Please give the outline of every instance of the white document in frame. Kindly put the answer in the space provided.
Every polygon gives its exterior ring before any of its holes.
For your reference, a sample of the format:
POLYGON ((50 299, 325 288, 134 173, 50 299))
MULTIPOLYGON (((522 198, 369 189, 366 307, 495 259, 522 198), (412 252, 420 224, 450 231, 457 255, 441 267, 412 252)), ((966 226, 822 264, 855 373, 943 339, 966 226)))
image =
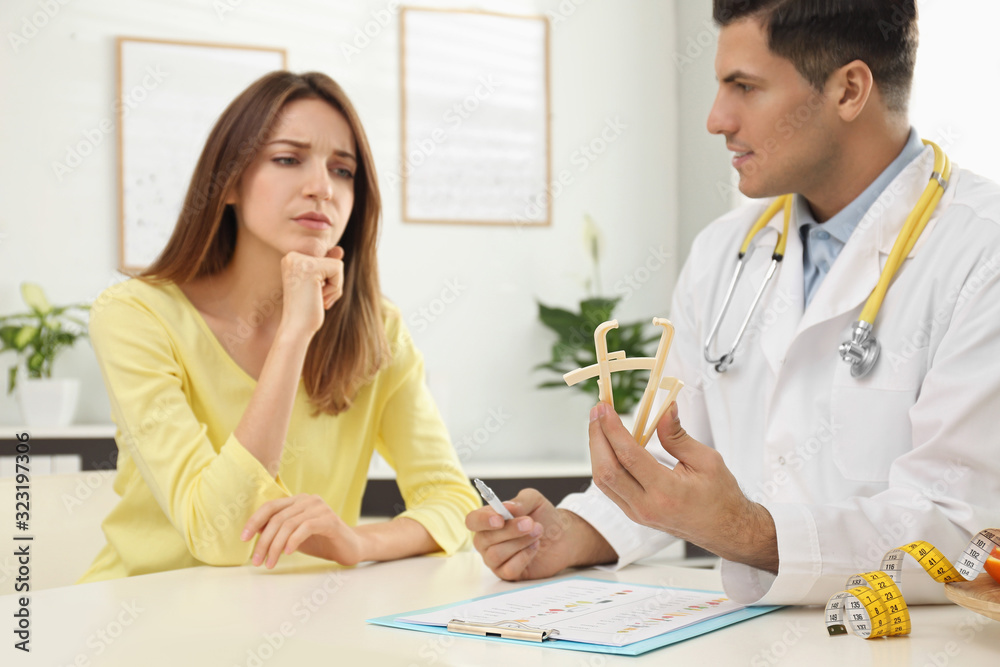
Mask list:
POLYGON ((481 623, 496 623, 502 621, 516 621, 532 627, 556 630, 553 639, 611 646, 625 646, 741 609, 742 605, 732 602, 721 593, 631 584, 582 578, 571 578, 477 600, 461 603, 439 611, 397 618, 399 621, 424 625, 446 626, 453 619, 481 623))

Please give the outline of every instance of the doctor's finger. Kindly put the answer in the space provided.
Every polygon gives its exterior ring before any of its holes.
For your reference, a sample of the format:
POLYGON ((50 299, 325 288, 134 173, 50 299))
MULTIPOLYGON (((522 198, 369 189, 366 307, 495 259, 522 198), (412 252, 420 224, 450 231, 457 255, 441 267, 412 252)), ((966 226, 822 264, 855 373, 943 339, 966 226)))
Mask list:
POLYGON ((676 403, 674 402, 657 425, 657 435, 663 449, 672 456, 688 467, 698 469, 700 465, 701 458, 708 455, 715 450, 692 438, 686 431, 681 424, 676 403))
POLYGON ((484 554, 484 561, 496 575, 502 579, 510 581, 516 581, 524 578, 524 574, 534 558, 538 553, 540 545, 540 540, 536 538, 511 554, 506 559, 492 565, 484 554))
POLYGON ((516 517, 515 519, 506 521, 501 529, 490 529, 474 533, 473 538, 473 545, 479 552, 484 554, 496 545, 507 543, 512 541, 516 542, 526 537, 534 539, 542 535, 543 530, 541 525, 529 517, 516 517))
MULTIPOLYGON (((478 533, 482 531, 494 531, 505 528, 507 524, 503 518, 491 507, 487 505, 479 508, 468 513, 465 519, 465 524, 468 529, 474 533, 478 533)), ((511 501, 507 501, 502 504, 516 517, 524 514, 523 510, 515 503, 511 501)))
POLYGON ((590 444, 592 467, 595 479, 613 488, 621 495, 637 494, 656 483, 655 474, 662 473, 661 467, 652 455, 636 443, 613 410, 603 404, 598 404, 592 413, 592 418, 597 417, 590 424, 590 444))

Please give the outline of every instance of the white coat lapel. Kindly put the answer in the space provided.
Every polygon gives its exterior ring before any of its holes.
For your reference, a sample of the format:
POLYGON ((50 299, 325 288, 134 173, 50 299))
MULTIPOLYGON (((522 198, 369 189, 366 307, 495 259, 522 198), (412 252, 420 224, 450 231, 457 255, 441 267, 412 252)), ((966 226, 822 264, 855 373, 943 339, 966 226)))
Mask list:
MULTIPOLYGON (((773 373, 777 375, 795 334, 797 325, 801 318, 804 300, 803 287, 802 246, 798 231, 796 209, 793 205, 793 214, 789 224, 789 229, 784 258, 779 267, 778 274, 763 299, 756 317, 757 325, 760 329, 760 347, 773 373)), ((771 227, 777 225, 780 230, 783 215, 779 213, 771 223, 771 227)), ((753 279, 758 286, 763 278, 763 274, 753 279)))
MULTIPOLYGON (((861 220, 818 289, 800 321, 796 335, 815 325, 861 308, 878 282, 883 267, 894 242, 910 212, 926 186, 933 168, 933 150, 928 146, 883 192, 861 220)), ((920 238, 926 238, 947 202, 943 200, 920 238)), ((919 241, 909 256, 913 256, 920 247, 919 241)), ((952 196, 955 189, 949 187, 952 196)))

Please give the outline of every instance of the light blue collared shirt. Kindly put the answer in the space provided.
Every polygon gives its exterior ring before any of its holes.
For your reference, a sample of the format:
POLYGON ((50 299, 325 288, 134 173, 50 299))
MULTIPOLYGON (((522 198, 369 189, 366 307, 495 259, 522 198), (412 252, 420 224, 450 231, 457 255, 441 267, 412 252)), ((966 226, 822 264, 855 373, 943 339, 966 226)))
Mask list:
POLYGON ((809 305, 815 293, 849 238, 868 210, 894 179, 924 150, 924 146, 915 129, 911 127, 908 140, 902 151, 896 158, 865 191, 843 209, 824 223, 815 222, 809 207, 801 197, 797 197, 799 231, 803 247, 803 269, 805 306, 809 305))

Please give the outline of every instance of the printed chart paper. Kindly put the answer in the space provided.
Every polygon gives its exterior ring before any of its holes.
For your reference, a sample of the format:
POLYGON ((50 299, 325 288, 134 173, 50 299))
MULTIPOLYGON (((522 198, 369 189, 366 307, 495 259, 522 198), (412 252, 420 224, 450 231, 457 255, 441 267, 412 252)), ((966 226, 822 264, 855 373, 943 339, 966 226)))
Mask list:
POLYGON ((553 639, 611 646, 625 646, 744 608, 716 592, 695 591, 577 578, 573 578, 474 601, 467 602, 429 613, 398 617, 399 621, 413 624, 442 626, 454 619, 470 622, 488 623, 515 621, 534 627, 557 630, 553 639))

